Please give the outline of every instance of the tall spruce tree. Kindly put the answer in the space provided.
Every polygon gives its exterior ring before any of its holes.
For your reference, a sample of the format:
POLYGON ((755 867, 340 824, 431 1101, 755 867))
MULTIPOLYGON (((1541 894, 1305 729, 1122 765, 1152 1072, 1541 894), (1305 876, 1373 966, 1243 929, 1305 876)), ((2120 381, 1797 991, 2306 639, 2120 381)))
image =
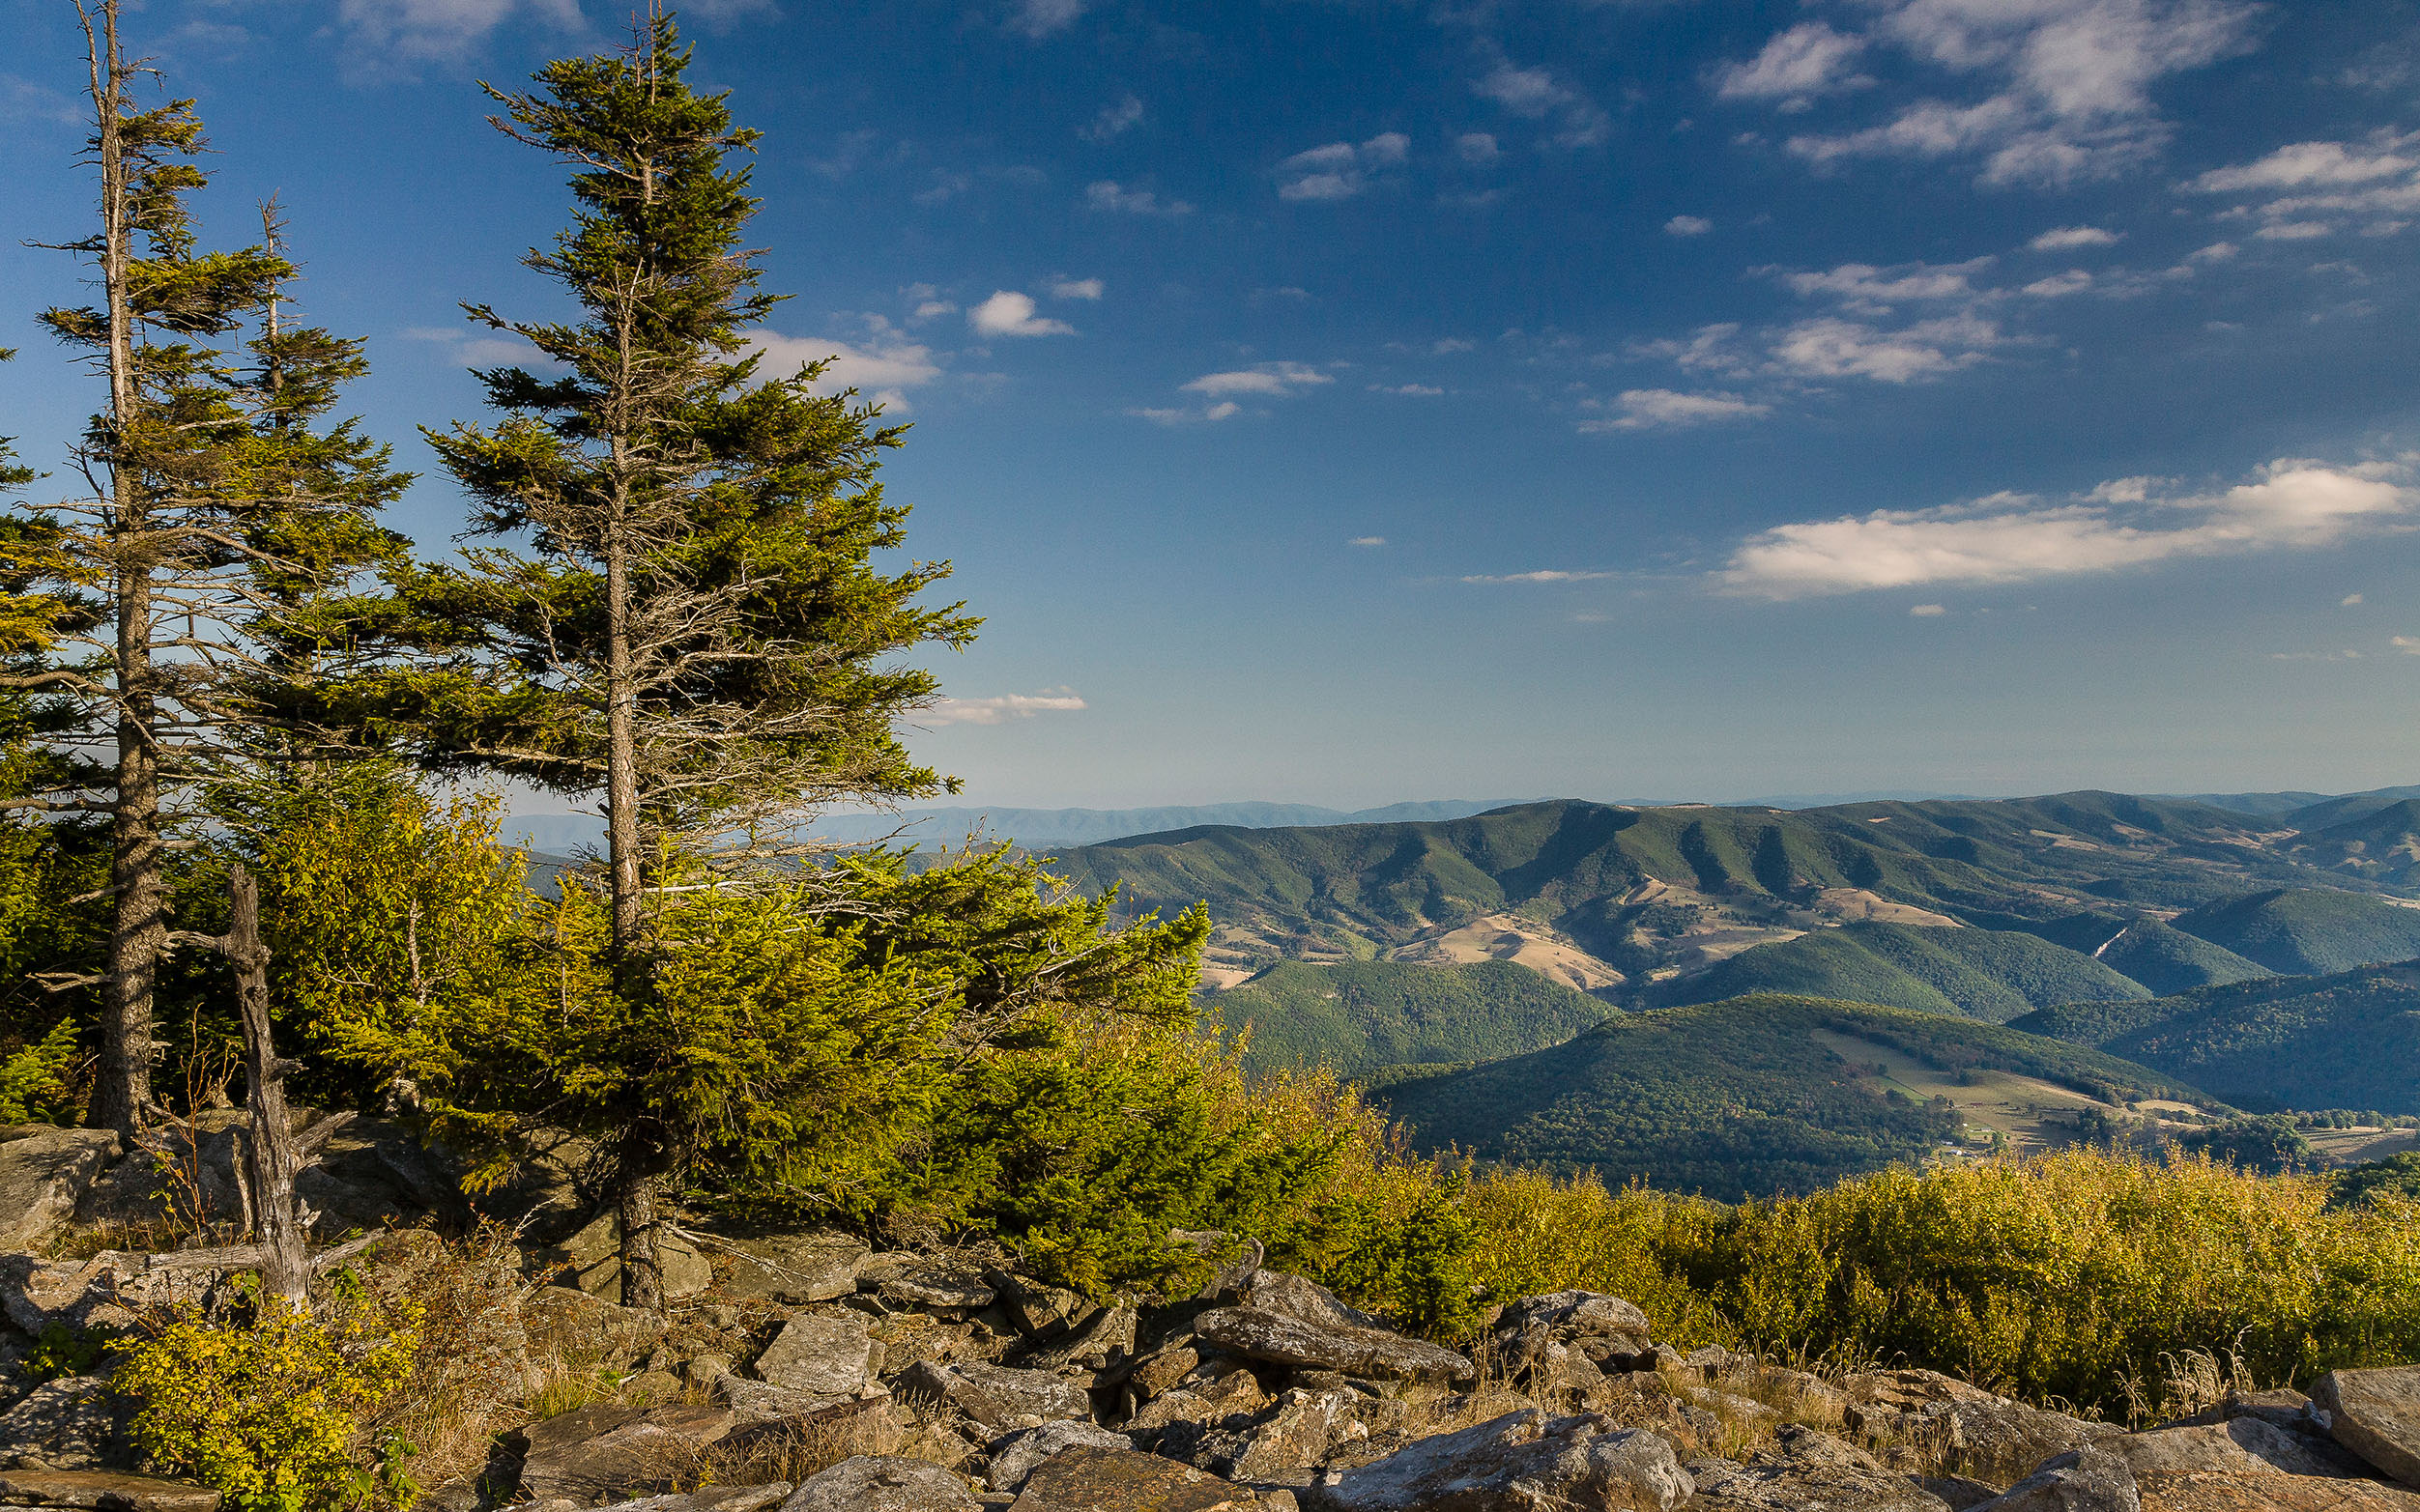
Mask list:
MULTIPOLYGON (((944 785, 897 741, 892 722, 935 692, 931 675, 881 659, 922 643, 963 644, 976 621, 915 602, 946 563, 878 572, 869 554, 902 544, 906 507, 886 502, 876 471, 902 433, 848 395, 818 394, 819 366, 763 380, 746 335, 774 306, 740 238, 755 208, 744 159, 758 133, 735 127, 724 96, 696 94, 682 78, 691 59, 669 15, 655 13, 619 53, 553 62, 528 93, 488 92, 504 108, 499 128, 572 166, 573 221, 525 265, 555 281, 582 312, 572 323, 508 321, 484 304, 465 306, 475 320, 528 340, 557 370, 501 367, 480 374, 500 422, 428 434, 478 510, 462 564, 422 573, 410 593, 438 637, 452 631, 460 657, 450 676, 411 675, 436 766, 500 771, 555 791, 601 799, 611 988, 635 1023, 655 1012, 648 908, 653 872, 677 848, 725 871, 785 846, 813 807, 841 799, 919 796, 944 785)), ((661 1299, 654 1246, 659 1184, 675 1159, 670 1130, 642 1111, 615 1135, 626 1300, 651 1306, 661 1299)))
POLYGON ((297 677, 325 659, 303 654, 352 635, 324 604, 402 552, 402 538, 376 527, 373 514, 409 481, 351 422, 317 426, 344 382, 362 370, 359 345, 280 319, 281 289, 297 272, 280 249, 274 214, 262 242, 229 253, 202 251, 187 198, 209 182, 195 161, 207 148, 190 100, 139 109, 133 95, 149 69, 123 54, 118 0, 81 0, 95 125, 85 157, 101 179, 96 230, 60 247, 87 260, 99 303, 42 312, 42 321, 106 381, 107 397, 72 454, 87 492, 49 506, 18 536, 27 583, 42 594, 45 665, 11 676, 12 687, 65 706, 71 727, 60 768, 8 810, 104 815, 110 832, 109 932, 103 960, 53 974, 52 984, 99 987, 100 1066, 90 1116, 94 1123, 136 1133, 152 1112, 153 1007, 170 937, 167 862, 205 787, 297 747, 297 677))

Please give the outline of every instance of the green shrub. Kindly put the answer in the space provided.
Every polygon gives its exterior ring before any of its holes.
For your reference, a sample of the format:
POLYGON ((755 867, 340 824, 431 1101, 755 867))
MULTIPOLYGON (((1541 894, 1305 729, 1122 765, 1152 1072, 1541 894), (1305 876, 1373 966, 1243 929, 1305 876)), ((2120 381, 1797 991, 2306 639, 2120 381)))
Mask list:
POLYGON ((373 1504, 407 1505, 417 1491, 399 1470, 408 1444, 359 1445, 360 1415, 382 1402, 401 1383, 414 1354, 418 1311, 408 1298, 380 1301, 355 1286, 344 1286, 316 1317, 274 1297, 252 1298, 238 1317, 213 1317, 188 1304, 148 1329, 141 1339, 123 1344, 114 1387, 137 1405, 130 1427, 132 1440, 154 1469, 212 1486, 244 1512, 326 1512, 373 1504))
POLYGON ((42 1039, 0 1058, 0 1124, 72 1121, 76 1111, 74 1093, 69 1077, 79 1057, 78 1029, 72 1020, 62 1020, 42 1039))

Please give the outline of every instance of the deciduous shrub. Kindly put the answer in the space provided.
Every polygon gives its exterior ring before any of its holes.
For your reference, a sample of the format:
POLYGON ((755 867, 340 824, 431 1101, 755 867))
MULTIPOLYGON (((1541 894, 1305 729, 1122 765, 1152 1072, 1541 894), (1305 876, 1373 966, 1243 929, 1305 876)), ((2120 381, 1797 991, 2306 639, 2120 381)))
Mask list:
POLYGON ((243 1512, 329 1512, 377 1503, 407 1504, 415 1492, 400 1470, 408 1446, 389 1442, 359 1443, 360 1415, 383 1401, 402 1382, 416 1346, 418 1309, 408 1298, 379 1300, 357 1285, 345 1284, 316 1312, 298 1311, 276 1296, 249 1298, 229 1316, 212 1316, 187 1303, 122 1348, 114 1387, 136 1404, 130 1434, 152 1467, 215 1488, 243 1512))

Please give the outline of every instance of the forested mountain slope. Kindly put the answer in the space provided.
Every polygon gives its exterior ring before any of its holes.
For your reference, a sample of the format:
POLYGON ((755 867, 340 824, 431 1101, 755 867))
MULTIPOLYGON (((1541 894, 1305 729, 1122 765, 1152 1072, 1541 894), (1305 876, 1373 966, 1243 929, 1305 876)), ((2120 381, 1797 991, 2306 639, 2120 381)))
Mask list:
POLYGON ((1921 1156, 1959 1131, 1962 1120, 1948 1101, 1896 1095, 1862 1063, 1866 1054, 1913 1057, 1949 1077, 1985 1071, 2030 1078, 2090 1098, 2202 1098, 2170 1076, 2094 1051, 1971 1020, 1870 1006, 1770 994, 1615 1017, 1566 1043, 1529 1054, 1391 1083, 1374 1094, 1425 1148, 1455 1147, 1485 1160, 1537 1164, 1565 1172, 1593 1166, 1612 1184, 1639 1177, 1656 1185, 1725 1198, 1811 1189, 1845 1175, 1921 1156))
POLYGON ((1243 986, 1211 995, 1205 1005, 1231 1032, 1252 1029, 1245 1060, 1248 1071, 1325 1063, 1351 1076, 1398 1063, 1472 1062, 1520 1054, 1567 1040, 1616 1013, 1607 1003, 1512 962, 1491 960, 1455 966, 1368 961, 1330 966, 1282 961, 1243 986))
POLYGON ((1648 996, 1658 1005, 1710 1003, 1758 992, 1786 993, 1861 1002, 2000 1022, 2057 1003, 2148 998, 2151 990, 2089 956, 2025 932, 1857 922, 1748 950, 1697 972, 1651 986, 1648 996))
POLYGON ((2148 1001, 2065 1005, 2018 1018, 2009 1027, 2096 1048, 2186 1080, 2232 1103, 2254 1110, 2340 1108, 2420 1115, 2420 960, 2315 977, 2284 977, 2215 987, 2148 1001))

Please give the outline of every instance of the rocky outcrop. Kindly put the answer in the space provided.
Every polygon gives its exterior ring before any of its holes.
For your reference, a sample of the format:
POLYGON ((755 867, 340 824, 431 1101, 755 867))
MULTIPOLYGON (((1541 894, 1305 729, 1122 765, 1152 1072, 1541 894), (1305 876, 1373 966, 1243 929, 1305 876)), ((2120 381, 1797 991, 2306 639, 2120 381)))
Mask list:
POLYGON ((828 1396, 852 1396, 866 1389, 879 1376, 883 1348, 873 1339, 868 1321, 861 1315, 802 1314, 790 1320, 755 1363, 755 1373, 763 1381, 794 1391, 828 1396))
POLYGON ((1888 1469, 1863 1450, 1835 1437, 1798 1424, 1781 1428, 1773 1449, 1753 1454, 1743 1463, 1694 1459, 1689 1466, 1700 1493, 1692 1507, 1709 1512, 1792 1512, 1822 1507, 1827 1512, 1943 1512, 1949 1504, 1908 1476, 1888 1469))
POLYGON ((1668 1512, 1689 1500, 1696 1487, 1666 1441, 1650 1431, 1619 1429, 1610 1419, 1589 1413, 1556 1417, 1534 1410, 1511 1413, 1455 1433, 1421 1441, 1401 1451, 1311 1486, 1301 1498, 1308 1506, 1329 1512, 1522 1512, 1543 1507, 1623 1508, 1668 1512))
POLYGON ((0 1506, 72 1509, 78 1512, 218 1512, 222 1498, 218 1492, 188 1484, 126 1473, 18 1469, 0 1470, 0 1506))
POLYGON ((1476 1379, 1477 1369, 1468 1358, 1451 1350, 1377 1328, 1344 1324, 1311 1322, 1261 1307, 1242 1306, 1211 1310, 1194 1320, 1194 1334, 1215 1347, 1246 1358, 1277 1364, 1312 1367, 1368 1379, 1432 1382, 1461 1382, 1476 1379))
POLYGON ((930 1462, 893 1457, 865 1456, 849 1459, 802 1481, 781 1506, 781 1512, 981 1512, 982 1505, 961 1476, 930 1462))
POLYGON ((2420 1487, 2420 1366, 2335 1371, 2320 1378, 2312 1390, 2312 1400, 2336 1441, 2388 1475, 2420 1487))
POLYGON ((2134 1474, 2124 1459, 2109 1449, 2091 1446, 2057 1455, 2003 1495, 1980 1505, 1976 1512, 2140 1512, 2141 1501, 2134 1474))
POLYGON ((108 1130, 73 1128, 36 1128, 29 1131, 14 1130, 0 1145, 0 1249, 14 1250, 29 1247, 58 1222, 72 1214, 80 1198, 121 1152, 118 1137, 108 1130))
POLYGON ((1086 1421, 1069 1420, 1050 1423, 1007 1436, 991 1446, 987 1482, 992 1491, 1010 1494, 1019 1493, 1034 1470, 1071 1449, 1080 1447, 1130 1452, 1134 1446, 1131 1440, 1086 1421))
POLYGON ((971 1362, 957 1367, 927 1362, 917 1363, 899 1379, 900 1391, 943 1404, 996 1436, 1052 1421, 1088 1418, 1092 1412, 1088 1394, 1081 1385, 1043 1372, 1012 1369, 971 1362))
POLYGON ((725 1409, 677 1406, 647 1410, 600 1405, 562 1414, 518 1431, 515 1445, 522 1455, 519 1488, 528 1498, 540 1501, 562 1498, 578 1505, 597 1505, 633 1490, 659 1489, 736 1426, 735 1415, 725 1409))
POLYGON ((1052 1459, 1030 1474, 1009 1512, 1298 1512, 1294 1497, 1282 1489, 1266 1493, 1237 1485, 1151 1455, 1090 1446, 1074 1448, 1052 1459))

